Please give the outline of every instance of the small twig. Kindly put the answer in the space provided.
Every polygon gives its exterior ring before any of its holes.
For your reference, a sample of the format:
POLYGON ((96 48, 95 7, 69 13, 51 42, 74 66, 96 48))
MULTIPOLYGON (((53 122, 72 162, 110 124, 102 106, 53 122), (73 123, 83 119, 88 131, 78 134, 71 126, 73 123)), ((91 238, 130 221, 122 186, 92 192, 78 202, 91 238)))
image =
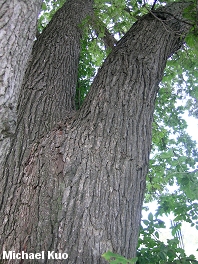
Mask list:
MULTIPOLYGON (((195 25, 185 20, 180 19, 172 14, 172 13, 161 11, 157 12, 160 13, 166 14, 171 16, 178 21, 189 25, 192 26, 193 26, 195 25)), ((154 12, 149 11, 152 13, 154 12)))
POLYGON ((179 31, 173 31, 171 28, 170 30, 168 29, 167 28, 165 25, 164 21, 156 15, 154 14, 156 13, 161 14, 159 13, 164 14, 166 14, 171 16, 175 19, 183 23, 187 24, 191 26, 193 26, 195 25, 191 23, 184 20, 178 18, 171 13, 162 11, 156 11, 148 10, 148 8, 146 8, 150 14, 152 14, 155 18, 161 22, 162 22, 162 24, 165 30, 170 33, 173 32, 181 36, 182 34, 181 35, 179 31))
POLYGON ((151 8, 151 10, 154 10, 155 5, 157 1, 158 0, 155 0, 151 8))
MULTIPOLYGON (((168 33, 172 33, 173 31, 172 29, 169 30, 165 25, 164 21, 160 18, 154 14, 154 11, 153 13, 150 9, 149 11, 157 20, 161 22, 164 28, 168 33)), ((180 31, 174 31, 174 33, 179 34, 177 35, 182 35, 178 32, 180 31)))

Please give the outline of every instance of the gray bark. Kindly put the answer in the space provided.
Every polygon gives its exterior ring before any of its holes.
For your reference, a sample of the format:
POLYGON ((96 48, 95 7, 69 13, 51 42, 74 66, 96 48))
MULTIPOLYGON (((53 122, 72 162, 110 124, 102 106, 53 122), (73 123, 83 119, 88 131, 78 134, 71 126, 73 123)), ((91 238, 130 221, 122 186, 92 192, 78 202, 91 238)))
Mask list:
POLYGON ((10 140, 13 136, 15 132, 17 115, 16 109, 19 93, 27 64, 32 48, 35 37, 36 26, 38 15, 40 11, 42 0, 28 1, 29 2, 14 0, 1 0, 0 7, 0 58, 0 169, 1 167, 10 145, 10 140))
MULTIPOLYGON (((80 32, 73 16, 80 15, 82 19, 92 11, 91 1, 72 1, 68 0, 38 40, 39 45, 35 44, 31 63, 27 71, 19 102, 18 133, 12 147, 10 154, 5 165, 2 184, 3 190, 0 219, 1 247, 7 250, 34 252, 46 251, 65 252, 69 254, 69 259, 64 261, 45 259, 45 263, 66 263, 73 264, 92 263, 97 264, 106 263, 100 256, 109 249, 130 258, 135 256, 141 216, 141 210, 144 194, 151 142, 151 130, 155 100, 158 89, 158 85, 162 78, 167 59, 181 46, 181 38, 188 30, 189 26, 181 21, 163 13, 164 20, 158 19, 150 13, 136 22, 129 31, 118 43, 106 60, 96 76, 89 93, 81 109, 76 113, 73 108, 73 99, 75 91, 76 70, 79 53, 80 32), (61 39, 65 36, 62 31, 66 32, 65 42, 66 54, 64 53, 61 39), (72 14, 68 18, 67 22, 63 22, 67 10, 72 14), (70 40, 71 36, 69 32, 73 32, 74 39, 70 40), (73 3, 75 7, 75 15, 72 10, 73 3), (44 43, 45 49, 41 48, 44 43)), ((174 12, 174 16, 181 18, 182 11, 186 5, 185 3, 175 3, 162 11, 174 12)), ((14 259, 8 263, 15 263, 14 259)), ((36 260, 31 263, 40 263, 36 260)))

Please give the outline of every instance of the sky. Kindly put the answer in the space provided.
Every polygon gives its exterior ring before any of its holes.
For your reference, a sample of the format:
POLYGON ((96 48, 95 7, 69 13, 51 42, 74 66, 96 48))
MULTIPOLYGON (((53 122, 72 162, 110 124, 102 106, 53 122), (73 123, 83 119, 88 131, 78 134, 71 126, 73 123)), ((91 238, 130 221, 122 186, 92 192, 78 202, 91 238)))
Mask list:
MULTIPOLYGON (((182 225, 181 230, 184 246, 185 251, 188 256, 192 253, 198 260, 198 250, 197 252, 198 246, 198 230, 194 227, 190 227, 192 226, 188 223, 184 222, 182 225)), ((187 130, 187 133, 191 136, 193 140, 197 141, 197 148, 198 146, 198 119, 188 115, 187 111, 183 116, 183 117, 187 122, 188 126, 186 130, 187 130)), ((173 214, 168 216, 169 217, 165 216, 161 217, 161 220, 166 222, 165 223, 167 228, 165 229, 160 229, 160 240, 164 242, 168 239, 169 239, 173 238, 171 234, 171 230, 169 229, 171 226, 171 222, 174 218, 173 214)), ((148 213, 151 211, 154 215, 157 208, 157 201, 153 202, 148 204, 146 204, 149 208, 149 212, 147 212, 143 211, 142 219, 147 219, 148 217, 148 213)))
POLYGON ((187 112, 185 115, 184 113, 184 117, 188 124, 188 126, 187 131, 192 138, 193 140, 197 141, 197 145, 198 143, 198 120, 193 117, 189 116, 188 116, 187 112))

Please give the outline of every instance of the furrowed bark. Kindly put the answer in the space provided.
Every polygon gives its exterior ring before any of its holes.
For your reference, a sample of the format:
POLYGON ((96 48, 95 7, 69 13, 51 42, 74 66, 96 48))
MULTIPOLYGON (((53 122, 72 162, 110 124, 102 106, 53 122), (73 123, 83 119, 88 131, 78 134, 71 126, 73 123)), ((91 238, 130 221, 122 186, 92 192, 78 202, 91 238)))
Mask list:
MULTIPOLYGON (((77 264, 88 263, 101 264, 106 262, 100 257, 105 251, 110 250, 130 258, 135 256, 141 216, 141 210, 144 194, 151 142, 151 130, 155 100, 158 89, 158 85, 162 78, 167 59, 181 47, 181 40, 188 30, 190 26, 164 13, 163 21, 149 13, 136 22, 129 31, 118 43, 106 60, 95 78, 90 91, 81 109, 63 124, 58 126, 42 138, 38 139, 36 131, 48 131, 59 118, 59 113, 53 113, 57 108, 57 102, 48 102, 55 105, 49 107, 49 113, 45 113, 44 108, 31 113, 28 100, 22 99, 20 109, 24 109, 29 113, 30 123, 28 128, 24 125, 24 135, 28 131, 28 146, 32 141, 31 151, 16 164, 13 175, 9 175, 8 162, 4 175, 12 188, 4 192, 4 199, 2 204, 1 225, 2 247, 6 250, 33 252, 47 251, 66 252, 69 256, 69 260, 51 260, 45 259, 44 263, 62 263, 77 264), (50 124, 46 130, 42 127, 44 120, 41 114, 40 110, 49 118, 50 124), (37 127, 34 129, 31 120, 35 121, 37 127), (41 130, 38 124, 42 119, 41 130), (50 114, 57 117, 51 119, 50 114)), ((180 18, 182 11, 188 4, 182 3, 174 3, 161 10, 174 12, 174 16, 180 18)), ((34 97, 34 85, 28 98, 37 98, 42 102, 43 97, 39 90, 34 97)), ((37 66, 36 71, 44 70, 38 58, 32 64, 37 66)), ((51 75, 51 70, 49 79, 42 78, 46 81, 50 80, 44 87, 50 87, 51 75)), ((72 102, 65 111, 72 111, 72 102)), ((36 74, 31 83, 37 83, 36 74)), ((35 260, 31 263, 38 263, 43 261, 35 260)), ((17 145, 19 140, 23 141, 20 136, 17 140, 17 145)), ((68 71, 66 77, 70 79, 68 71)), ((46 91, 46 98, 50 97, 46 91)), ((32 108, 36 108, 33 102, 32 108)), ((10 263, 16 263, 13 259, 10 263)))
POLYGON ((82 31, 81 25, 82 20, 92 12, 93 0, 87 0, 83 1, 77 0, 76 1, 68 0, 61 9, 58 10, 49 24, 38 38, 34 45, 30 63, 25 75, 24 82, 21 90, 18 107, 19 117, 18 122, 23 128, 22 130, 26 132, 26 137, 30 144, 35 138, 39 138, 44 134, 52 129, 57 123, 62 122, 75 110, 75 97, 77 78, 77 73, 80 49, 80 42, 82 31))
MULTIPOLYGON (((23 162, 30 153, 29 147, 31 143, 36 143, 41 136, 49 131, 60 122, 64 123, 65 119, 74 111, 74 101, 77 77, 77 72, 80 49, 80 40, 82 32, 80 24, 84 18, 92 12, 93 0, 87 0, 81 1, 79 0, 68 0, 61 9, 57 11, 52 20, 34 44, 32 53, 19 96, 18 109, 17 128, 10 148, 10 152, 5 162, 0 183, 1 185, 0 205, 2 213, 0 217, 6 224, 1 226, 2 241, 10 227, 12 230, 15 220, 15 215, 7 217, 10 213, 11 208, 18 208, 18 199, 21 195, 18 187, 21 183, 23 175, 23 162)), ((22 243, 17 241, 16 243, 15 248, 19 248, 17 243, 22 243)))
POLYGON ((5 0, 1 0, 0 7, 0 32, 1 30, 0 39, 0 85, 0 169, 1 167, 10 145, 10 138, 12 138, 15 132, 17 115, 16 109, 19 93, 27 64, 32 48, 35 36, 38 13, 40 12, 42 0, 30 1, 27 4, 25 1, 5 0))

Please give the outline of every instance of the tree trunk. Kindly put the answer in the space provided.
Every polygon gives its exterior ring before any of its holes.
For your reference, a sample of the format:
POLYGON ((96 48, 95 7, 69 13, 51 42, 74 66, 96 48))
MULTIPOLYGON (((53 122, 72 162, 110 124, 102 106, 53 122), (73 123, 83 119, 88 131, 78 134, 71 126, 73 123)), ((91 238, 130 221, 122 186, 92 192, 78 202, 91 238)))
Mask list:
POLYGON ((42 0, 28 1, 28 5, 25 1, 5 0, 1 0, 0 7, 0 27, 1 31, 0 42, 1 59, 0 66, 0 167, 1 167, 10 145, 10 138, 12 138, 15 132, 16 124, 16 106, 26 67, 32 48, 35 37, 37 18, 40 11, 42 0))
MULTIPOLYGON (((31 61, 25 76, 18 107, 19 114, 16 138, 13 142, 12 149, 4 167, 3 182, 3 197, 1 205, 1 249, 30 252, 52 251, 69 253, 69 260, 48 260, 46 255, 45 261, 35 260, 30 263, 66 263, 73 264, 92 263, 97 264, 106 263, 100 256, 109 249, 130 258, 135 256, 139 231, 139 226, 151 145, 151 130, 155 100, 167 59, 181 46, 181 39, 188 30, 187 24, 181 22, 181 13, 187 3, 175 3, 161 10, 175 13, 173 17, 164 13, 148 14, 136 22, 129 31, 118 43, 106 60, 95 78, 90 91, 81 109, 75 113, 73 102, 75 91, 79 51, 80 31, 78 25, 84 17, 92 12, 92 1, 68 0, 64 6, 60 9, 34 46, 31 61)), ((8 263, 19 263, 13 259, 8 263)))

